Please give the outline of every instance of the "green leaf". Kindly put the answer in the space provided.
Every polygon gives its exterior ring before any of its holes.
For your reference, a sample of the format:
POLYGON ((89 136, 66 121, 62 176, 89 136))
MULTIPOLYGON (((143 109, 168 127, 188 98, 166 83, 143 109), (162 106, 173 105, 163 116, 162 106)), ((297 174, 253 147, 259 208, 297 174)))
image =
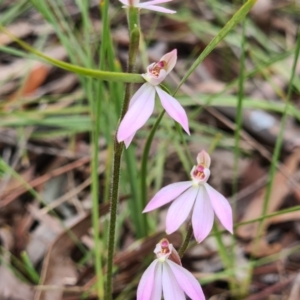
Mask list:
POLYGON ((96 70, 88 68, 81 67, 52 58, 35 49, 28 44, 19 39, 14 36, 2 26, 0 24, 0 30, 4 32, 17 43, 23 48, 28 51, 45 61, 53 65, 79 75, 87 76, 96 78, 107 81, 127 82, 136 83, 142 83, 145 81, 140 74, 133 74, 118 72, 113 72, 96 70))

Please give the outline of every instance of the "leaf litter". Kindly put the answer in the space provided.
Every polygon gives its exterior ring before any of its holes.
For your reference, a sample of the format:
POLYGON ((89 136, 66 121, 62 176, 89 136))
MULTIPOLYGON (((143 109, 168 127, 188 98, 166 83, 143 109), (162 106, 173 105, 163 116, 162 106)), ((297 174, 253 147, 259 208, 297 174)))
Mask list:
MULTIPOLYGON (((88 300, 96 298, 93 288, 95 281, 91 252, 93 245, 90 216, 91 199, 90 180, 89 123, 82 129, 67 123, 57 126, 47 124, 44 113, 51 113, 59 119, 59 110, 68 118, 75 106, 75 114, 79 119, 87 114, 86 99, 78 77, 41 62, 29 61, 27 56, 21 57, 0 50, 1 111, 0 150, 5 163, 18 173, 23 180, 1 169, 0 198, 0 242, 1 246, 0 285, 0 299, 40 300, 45 299, 78 299, 85 294, 88 300), (40 278, 39 284, 33 282, 21 259, 21 251, 26 252, 40 278), (48 203, 49 208, 29 192, 25 182, 48 203), (22 127, 13 124, 18 118, 23 118, 22 127), (34 118, 39 118, 41 123, 33 123, 34 118), (28 136, 25 140, 23 129, 27 130, 28 136)), ((250 262, 255 262, 248 300, 269 299, 300 299, 299 278, 300 261, 299 252, 300 217, 299 210, 267 218, 263 223, 262 235, 255 246, 258 222, 240 226, 235 230, 238 238, 234 255, 239 267, 235 272, 242 282, 250 262)), ((244 111, 238 177, 239 190, 236 199, 238 222, 250 221, 261 216, 270 161, 277 135, 281 114, 257 109, 244 111)), ((232 4, 224 4, 225 13, 216 5, 201 1, 187 1, 185 14, 178 18, 162 17, 155 31, 146 31, 144 37, 149 45, 149 60, 153 60, 175 46, 180 54, 175 76, 169 76, 167 84, 173 87, 197 55, 218 31, 220 22, 234 11, 232 4)), ((246 61, 247 71, 263 65, 269 59, 293 48, 297 26, 297 9, 291 1, 259 1, 250 16, 252 29, 257 34, 249 33, 249 56, 246 61)), ((201 111, 196 101, 188 109, 194 116, 194 127, 200 134, 187 145, 192 153, 209 145, 221 134, 213 159, 214 163, 211 183, 228 197, 231 197, 234 171, 233 134, 236 111, 222 106, 212 110, 208 102, 201 111)), ((124 226, 120 230, 121 241, 114 259, 118 272, 114 279, 114 291, 117 299, 134 299, 136 285, 146 263, 145 257, 151 258, 153 246, 164 236, 162 223, 165 208, 159 212, 159 233, 138 241, 125 208, 122 204, 120 214, 124 214, 124 226)), ((219 45, 188 80, 181 90, 193 98, 220 94, 236 96, 237 87, 226 88, 238 75, 239 30, 219 45)), ((299 117, 299 85, 296 80, 292 101, 295 106, 295 117, 290 117, 285 137, 281 158, 275 177, 268 214, 299 205, 299 117)), ((199 245, 193 241, 182 263, 205 283, 204 290, 209 299, 235 299, 228 292, 229 278, 219 257, 214 237, 199 245)), ((24 13, 17 14, 7 28, 17 36, 33 44, 47 34, 43 52, 52 57, 63 60, 68 60, 67 51, 58 41, 54 28, 48 24, 32 7, 24 13)), ((291 63, 291 56, 259 71, 246 81, 245 89, 247 96, 280 103, 287 88, 289 77, 286 66, 291 63)), ((162 178, 162 185, 188 178, 176 148, 168 144, 165 155, 165 174, 162 178)), ((124 65, 127 53, 124 49, 129 43, 125 33, 126 19, 119 14, 115 2, 112 6, 112 35, 117 48, 116 54, 124 65)), ((104 189, 107 163, 104 152, 109 150, 106 142, 100 141, 99 183, 104 189)), ((81 20, 80 10, 74 1, 64 1, 69 18, 80 27, 81 20)), ((102 234, 105 229, 108 207, 104 193, 99 196, 101 218, 99 224, 102 234)), ((97 1, 90 1, 89 13, 96 31, 101 27, 97 1)), ((1 32, 0 43, 6 49, 15 46, 12 40, 1 32)), ((142 19, 143 27, 151 28, 155 17, 151 14, 145 14, 142 19)), ((170 241, 179 249, 183 236, 180 232, 170 236, 170 241)), ((137 139, 137 154, 142 153, 144 139, 143 134, 137 139)), ((12 4, 5 0, 0 6, 1 15, 9 10, 12 4)), ((150 162, 154 160, 159 143, 155 143, 151 151, 150 162)), ((231 241, 224 234, 224 243, 229 249, 231 241)), ((128 196, 122 192, 121 197, 126 204, 128 196)), ((174 9, 179 8, 179 1, 174 1, 174 9)), ((149 188, 149 197, 157 191, 149 188)), ((145 63, 140 59, 140 68, 145 63)))

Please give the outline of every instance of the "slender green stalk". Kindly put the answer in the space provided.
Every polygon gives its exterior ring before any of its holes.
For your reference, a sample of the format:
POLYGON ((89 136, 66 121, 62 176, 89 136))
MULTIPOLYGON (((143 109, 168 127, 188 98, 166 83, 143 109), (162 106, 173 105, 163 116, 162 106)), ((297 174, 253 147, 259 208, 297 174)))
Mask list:
POLYGON ((142 213, 143 207, 141 201, 141 197, 140 184, 138 178, 140 178, 137 166, 137 162, 135 152, 136 148, 133 144, 124 152, 124 156, 126 163, 126 169, 127 177, 129 181, 131 196, 128 200, 128 207, 130 215, 130 219, 131 219, 135 230, 136 238, 142 238, 146 236, 146 227, 147 223, 142 220, 146 217, 142 213))
MULTIPOLYGON (((111 180, 110 201, 110 213, 109 228, 108 247, 107 270, 107 277, 105 295, 105 299, 112 299, 112 278, 113 260, 115 241, 115 235, 116 221, 118 201, 119 183, 120 174, 121 158, 124 144, 120 142, 119 144, 115 136, 114 145, 114 155, 112 176, 111 180)), ((129 98, 127 92, 124 96, 129 98)))
MULTIPOLYGON (((124 152, 124 157, 126 164, 126 174, 129 181, 131 196, 128 200, 128 207, 130 215, 135 231, 137 238, 143 238, 146 234, 145 227, 142 220, 144 216, 141 214, 142 206, 140 203, 141 201, 139 184, 138 175, 138 169, 134 145, 130 144, 132 145, 124 152)), ((123 99, 124 88, 123 84, 116 82, 109 82, 110 92, 110 99, 113 99, 114 104, 116 113, 116 117, 120 115, 122 107, 121 107, 123 99)), ((110 43, 107 50, 108 66, 111 71, 119 71, 120 67, 115 59, 114 50, 112 42, 110 37, 110 43)), ((136 16, 130 18, 131 21, 129 25, 132 30, 135 29, 138 18, 137 11, 132 11, 136 16)), ((110 117, 108 117, 113 124, 115 124, 110 117)), ((110 175, 109 180, 110 182, 110 175)))
POLYGON ((100 101, 96 105, 94 129, 92 135, 92 160, 91 164, 92 190, 92 222, 93 228, 94 248, 95 264, 95 268, 97 279, 96 285, 98 297, 102 300, 104 293, 104 286, 102 268, 102 264, 100 244, 99 216, 99 183, 98 172, 99 158, 98 143, 98 139, 100 132, 100 123, 98 119, 100 119, 99 115, 101 110, 100 101))
POLYGON ((140 171, 141 180, 140 185, 141 183, 141 197, 142 201, 141 201, 143 208, 146 206, 147 200, 147 186, 146 182, 147 176, 147 166, 149 153, 154 136, 156 131, 165 112, 166 111, 162 111, 156 121, 149 134, 147 138, 142 157, 141 162, 141 173, 140 171))
POLYGON ((185 239, 182 244, 178 252, 178 253, 180 257, 181 258, 182 258, 185 252, 188 247, 188 246, 193 234, 193 230, 191 222, 188 226, 187 234, 186 235, 185 239))
POLYGON ((180 127, 178 123, 174 121, 176 130, 180 138, 183 147, 185 152, 185 156, 186 156, 190 166, 191 169, 194 164, 194 159, 191 155, 191 152, 189 150, 186 139, 183 133, 182 127, 180 127))
MULTIPOLYGON (((129 6, 128 11, 128 23, 129 31, 132 35, 132 33, 135 28, 139 28, 139 10, 132 6, 129 6)), ((131 67, 134 68, 135 57, 134 59, 134 57, 130 58, 133 59, 130 63, 132 64, 131 67)), ((139 40, 140 36, 140 34, 138 37, 139 40)), ((132 70, 133 72, 133 69, 132 70)))
MULTIPOLYGON (((109 230, 108 247, 107 270, 107 277, 105 295, 106 300, 112 299, 112 278, 113 260, 115 240, 116 221, 118 201, 121 160, 124 144, 125 143, 118 143, 116 133, 114 140, 114 149, 113 168, 111 181, 110 200, 110 213, 109 230)), ((128 63, 128 73, 132 73, 134 69, 134 66, 139 44, 139 38, 140 34, 138 26, 138 11, 135 7, 130 7, 129 12, 130 28, 132 25, 132 30, 130 30, 129 58, 128 63)), ((122 119, 127 111, 131 94, 131 84, 128 83, 125 88, 125 92, 121 115, 119 123, 122 119)))
POLYGON ((226 268, 230 268, 230 262, 226 248, 222 242, 221 233, 218 228, 215 222, 213 226, 213 231, 214 235, 216 238, 217 243, 220 256, 223 263, 226 268))
MULTIPOLYGON (((262 221, 265 219, 271 218, 277 216, 289 213, 297 211, 300 211, 300 205, 292 207, 286 209, 280 210, 276 212, 269 214, 267 214, 263 216, 247 221, 241 222, 234 225, 234 228, 237 228, 241 226, 253 223, 262 221)), ((226 232, 225 230, 224 232, 226 232)))

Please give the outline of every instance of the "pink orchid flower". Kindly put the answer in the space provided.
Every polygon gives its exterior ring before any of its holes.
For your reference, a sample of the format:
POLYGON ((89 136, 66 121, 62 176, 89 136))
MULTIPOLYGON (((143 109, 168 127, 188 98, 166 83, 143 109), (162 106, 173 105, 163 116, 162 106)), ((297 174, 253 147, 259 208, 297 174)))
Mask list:
POLYGON ((174 50, 164 55, 159 62, 153 63, 147 67, 147 73, 142 75, 147 82, 142 85, 133 96, 129 104, 129 109, 122 120, 118 129, 117 136, 118 143, 124 141, 126 148, 129 146, 137 130, 143 126, 150 117, 154 109, 155 99, 156 92, 158 95, 162 105, 171 118, 178 122, 189 135, 188 119, 185 111, 178 101, 158 86, 163 81, 167 75, 175 66, 177 59, 177 51, 175 48, 174 50))
POLYGON ((157 0, 149 1, 142 3, 140 3, 140 0, 118 0, 122 3, 123 3, 125 7, 127 6, 131 6, 142 9, 146 9, 159 12, 172 14, 176 13, 176 11, 168 9, 158 6, 156 5, 159 4, 164 3, 172 1, 173 0, 157 0))
POLYGON ((157 257, 150 265, 141 277, 137 291, 137 300, 160 300, 162 297, 162 293, 165 300, 186 300, 184 293, 193 300, 206 300, 200 285, 191 273, 182 267, 180 258, 177 252, 169 242, 167 239, 162 239, 159 244, 156 245, 154 252, 157 257))
POLYGON ((232 210, 230 205, 226 198, 208 184, 207 181, 210 175, 210 171, 209 169, 211 161, 210 156, 203 150, 197 155, 197 166, 194 166, 191 172, 192 181, 188 181, 171 184, 161 189, 150 201, 143 212, 149 212, 174 200, 169 209, 166 218, 166 233, 170 234, 177 230, 180 226, 187 218, 192 210, 192 223, 195 239, 199 243, 204 240, 212 229, 215 213, 224 227, 231 233, 233 232, 232 210))

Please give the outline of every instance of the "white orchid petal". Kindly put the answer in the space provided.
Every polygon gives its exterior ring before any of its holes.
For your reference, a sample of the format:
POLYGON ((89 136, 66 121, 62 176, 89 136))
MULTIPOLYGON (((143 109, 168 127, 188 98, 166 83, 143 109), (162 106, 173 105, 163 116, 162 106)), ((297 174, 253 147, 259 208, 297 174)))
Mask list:
POLYGON ((163 265, 163 279, 162 277, 163 283, 163 291, 164 299, 167 300, 184 300, 186 299, 184 293, 182 289, 179 285, 169 265, 169 261, 167 259, 163 265))
POLYGON ((205 296, 204 295, 201 287, 199 283, 196 279, 189 271, 173 262, 169 260, 167 262, 172 271, 175 278, 182 290, 193 300, 205 300, 205 296))
POLYGON ((155 195, 149 202, 143 211, 143 213, 145 213, 151 211, 168 203, 176 198, 190 187, 192 186, 192 182, 190 181, 186 181, 184 182, 180 182, 171 184, 166 186, 157 192, 155 195))
POLYGON ((169 115, 172 118, 181 125, 186 132, 190 135, 189 129, 188 118, 185 111, 178 101, 173 97, 158 87, 155 87, 156 90, 159 96, 161 103, 163 107, 169 115))
POLYGON ((129 4, 128 0, 119 0, 120 2, 126 6, 129 6, 129 4))
POLYGON ((147 9, 149 10, 156 11, 164 13, 172 14, 176 13, 176 11, 164 8, 159 6, 153 5, 144 5, 148 3, 143 3, 141 6, 141 4, 134 6, 142 9, 147 9))
POLYGON ((199 191, 195 203, 193 211, 192 219, 192 223, 194 235, 198 243, 202 242, 207 236, 210 232, 212 228, 213 224, 214 216, 214 212, 208 195, 206 191, 205 186, 201 185, 199 187, 199 191))
POLYGON ((132 141, 134 137, 136 132, 134 132, 131 136, 125 139, 124 142, 126 149, 128 148, 132 141))
POLYGON ((161 299, 162 295, 162 273, 163 263, 158 262, 157 267, 155 272, 154 285, 153 287, 151 300, 154 300, 161 299))
POLYGON ((146 270, 143 274, 140 280, 137 291, 137 300, 150 300, 154 299, 152 297, 154 288, 156 273, 158 261, 159 260, 155 259, 146 270))
POLYGON ((149 1, 138 4, 142 6, 155 5, 165 3, 173 1, 174 0, 151 0, 153 1, 149 1))
POLYGON ((130 109, 135 102, 141 97, 142 97, 144 93, 146 93, 149 88, 149 85, 148 85, 144 83, 135 93, 132 97, 129 103, 129 105, 128 109, 130 109))
POLYGON ((191 211, 197 196, 198 191, 198 187, 190 187, 188 190, 181 194, 178 198, 174 200, 169 209, 166 218, 166 234, 170 234, 176 231, 187 218, 191 211))
POLYGON ((145 83, 141 88, 143 88, 143 93, 141 93, 138 99, 136 99, 127 112, 122 120, 118 129, 117 138, 118 142, 121 142, 129 138, 139 129, 144 125, 151 115, 154 109, 155 97, 155 89, 149 84, 145 83))
POLYGON ((233 233, 233 226, 232 209, 227 199, 221 194, 213 188, 208 184, 206 182, 205 187, 211 202, 211 204, 215 213, 223 226, 231 233, 233 233))

